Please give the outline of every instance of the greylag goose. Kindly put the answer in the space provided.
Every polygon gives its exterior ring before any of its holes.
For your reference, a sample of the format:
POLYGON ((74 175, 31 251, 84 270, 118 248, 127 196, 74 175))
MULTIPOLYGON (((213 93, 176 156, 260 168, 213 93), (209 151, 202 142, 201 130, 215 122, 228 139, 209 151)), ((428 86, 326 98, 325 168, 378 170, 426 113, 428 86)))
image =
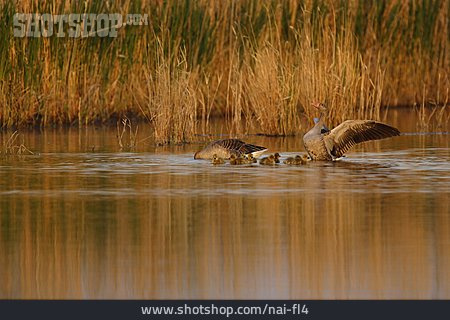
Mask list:
MULTIPOLYGON (((327 132, 330 131, 324 124, 321 129, 321 132, 322 134, 327 132)), ((317 124, 318 123, 320 119, 318 118, 313 118, 314 124, 317 124)))
POLYGON ((221 158, 218 157, 217 154, 214 154, 213 156, 212 163, 213 165, 217 165, 224 164, 225 161, 221 158))
POLYGON ((303 138, 304 145, 309 157, 313 160, 326 160, 331 161, 341 157, 352 147, 357 144, 362 142, 387 138, 400 135, 400 131, 398 129, 383 123, 372 120, 349 120, 345 121, 330 131, 322 132, 324 126, 323 117, 327 110, 325 106, 321 103, 311 104, 320 111, 320 118, 313 128, 306 133, 303 138))
POLYGON ((214 154, 223 159, 230 159, 231 155, 240 156, 251 154, 256 158, 258 157, 267 150, 267 148, 246 143, 240 140, 236 139, 226 139, 224 140, 220 140, 209 143, 205 148, 199 151, 194 154, 194 159, 212 159, 214 154))

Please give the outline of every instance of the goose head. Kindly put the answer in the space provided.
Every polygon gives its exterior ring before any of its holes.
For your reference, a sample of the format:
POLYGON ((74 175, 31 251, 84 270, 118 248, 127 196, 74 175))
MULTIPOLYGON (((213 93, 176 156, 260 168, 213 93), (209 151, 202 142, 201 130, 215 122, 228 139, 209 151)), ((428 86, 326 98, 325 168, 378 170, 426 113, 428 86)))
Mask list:
POLYGON ((315 108, 321 113, 326 113, 328 109, 327 108, 324 103, 320 102, 314 102, 310 104, 315 108))

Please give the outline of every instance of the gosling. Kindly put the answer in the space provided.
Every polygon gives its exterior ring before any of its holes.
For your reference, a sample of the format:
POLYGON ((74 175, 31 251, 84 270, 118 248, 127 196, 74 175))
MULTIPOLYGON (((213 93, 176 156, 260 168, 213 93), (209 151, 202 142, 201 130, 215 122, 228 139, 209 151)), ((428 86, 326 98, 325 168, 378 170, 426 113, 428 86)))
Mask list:
POLYGON ((307 155, 303 155, 301 156, 297 155, 294 159, 294 157, 290 157, 285 160, 284 161, 283 163, 290 165, 304 165, 308 161, 308 157, 307 155))
POLYGON ((271 155, 267 157, 261 159, 259 163, 262 165, 275 165, 276 163, 276 159, 275 155, 271 155))
POLYGON ((224 164, 225 161, 221 158, 218 157, 216 153, 215 155, 214 153, 213 158, 211 163, 214 165, 217 165, 224 164))
POLYGON ((284 159, 283 163, 289 165, 294 165, 300 156, 297 155, 296 157, 288 157, 285 161, 284 159))
POLYGON ((245 163, 249 164, 256 163, 257 163, 257 161, 252 154, 248 154, 247 156, 246 154, 245 163))
POLYGON ((232 154, 230 157, 230 165, 238 165, 245 164, 247 160, 243 158, 240 156, 236 157, 236 155, 232 154))
POLYGON ((279 153, 275 153, 274 155, 275 161, 275 163, 280 163, 280 154, 279 153))

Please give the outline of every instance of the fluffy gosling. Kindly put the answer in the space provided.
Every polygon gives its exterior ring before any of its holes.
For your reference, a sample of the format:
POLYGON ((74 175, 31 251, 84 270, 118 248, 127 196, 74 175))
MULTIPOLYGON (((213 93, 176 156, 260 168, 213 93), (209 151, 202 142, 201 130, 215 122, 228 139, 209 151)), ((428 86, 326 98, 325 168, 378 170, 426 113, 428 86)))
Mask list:
POLYGON ((235 157, 237 156, 233 154, 230 157, 230 165, 239 165, 244 164, 246 163, 246 159, 245 159, 240 156, 235 157))
POLYGON ((290 165, 305 165, 308 160, 308 156, 304 154, 305 155, 301 155, 303 156, 298 155, 295 157, 290 157, 285 160, 284 161, 283 163, 290 165))
POLYGON ((270 155, 270 156, 263 158, 258 162, 262 165, 274 165, 276 164, 276 160, 275 155, 270 155))
POLYGON ((279 153, 275 153, 274 155, 275 161, 275 163, 280 163, 280 157, 281 157, 279 153))
POLYGON ((215 155, 214 153, 213 158, 211 163, 214 165, 218 165, 223 164, 226 162, 223 159, 218 157, 216 153, 215 155))

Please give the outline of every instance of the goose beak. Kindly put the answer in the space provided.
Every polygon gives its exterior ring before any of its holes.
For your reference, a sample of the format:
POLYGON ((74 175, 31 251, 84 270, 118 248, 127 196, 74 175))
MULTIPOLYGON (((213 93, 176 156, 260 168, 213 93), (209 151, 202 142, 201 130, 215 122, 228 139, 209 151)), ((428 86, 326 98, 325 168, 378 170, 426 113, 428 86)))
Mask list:
POLYGON ((319 109, 320 103, 318 102, 312 102, 311 105, 317 109, 319 109))

